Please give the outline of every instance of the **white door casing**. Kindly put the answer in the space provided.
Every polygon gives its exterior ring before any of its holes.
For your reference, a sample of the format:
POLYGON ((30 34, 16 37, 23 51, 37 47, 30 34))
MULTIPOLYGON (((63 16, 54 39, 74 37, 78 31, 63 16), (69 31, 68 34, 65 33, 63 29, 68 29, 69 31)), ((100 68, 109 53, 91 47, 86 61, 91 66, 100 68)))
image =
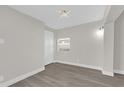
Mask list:
POLYGON ((47 65, 53 62, 54 58, 54 33, 50 31, 45 31, 45 65, 47 65))

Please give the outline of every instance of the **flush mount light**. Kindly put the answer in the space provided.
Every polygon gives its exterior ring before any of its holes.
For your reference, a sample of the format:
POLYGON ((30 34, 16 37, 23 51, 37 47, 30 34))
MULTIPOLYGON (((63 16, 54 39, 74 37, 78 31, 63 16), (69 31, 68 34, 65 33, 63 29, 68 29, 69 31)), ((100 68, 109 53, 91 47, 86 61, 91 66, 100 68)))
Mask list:
POLYGON ((60 17, 68 17, 70 13, 70 10, 59 10, 58 13, 60 17))

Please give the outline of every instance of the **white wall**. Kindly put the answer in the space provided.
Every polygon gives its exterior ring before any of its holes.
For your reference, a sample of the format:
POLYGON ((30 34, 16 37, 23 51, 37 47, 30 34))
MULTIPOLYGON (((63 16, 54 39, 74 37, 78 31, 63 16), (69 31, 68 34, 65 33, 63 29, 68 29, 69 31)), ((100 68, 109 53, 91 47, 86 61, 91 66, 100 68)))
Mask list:
POLYGON ((120 16, 115 22, 115 39, 114 44, 115 42, 114 47, 114 52, 115 50, 114 57, 114 69, 120 71, 118 72, 122 72, 124 75, 124 11, 120 16))
POLYGON ((3 75, 4 77, 4 81, 7 81, 21 75, 35 70, 43 67, 44 57, 44 51, 43 53, 44 47, 44 28, 42 22, 36 20, 30 17, 17 12, 15 10, 11 9, 6 6, 0 6, 0 38, 5 40, 5 42, 4 44, 0 44, 0 75, 3 75))
POLYGON ((69 28, 67 28, 56 31, 56 39, 60 38, 64 38, 69 37, 71 38, 71 44, 70 48, 71 47, 70 51, 66 52, 68 51, 62 52, 64 51, 58 52, 56 50, 56 54, 55 59, 58 60, 68 62, 72 62, 70 63, 77 64, 88 65, 100 68, 102 68, 103 62, 103 38, 97 36, 96 33, 101 25, 101 22, 92 22, 94 23, 89 23, 73 27, 69 28))
POLYGON ((108 23, 104 25, 104 57, 103 70, 103 74, 104 74, 108 75, 113 76, 113 67, 114 53, 114 22, 110 22, 112 23, 108 23))

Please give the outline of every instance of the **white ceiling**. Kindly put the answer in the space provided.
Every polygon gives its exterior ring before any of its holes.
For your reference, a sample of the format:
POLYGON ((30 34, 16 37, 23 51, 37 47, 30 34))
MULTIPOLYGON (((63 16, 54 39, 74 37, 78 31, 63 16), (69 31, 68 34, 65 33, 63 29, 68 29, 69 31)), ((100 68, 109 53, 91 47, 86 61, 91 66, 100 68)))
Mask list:
POLYGON ((98 5, 85 5, 73 6, 67 5, 69 6, 60 6, 62 5, 54 6, 48 6, 44 5, 46 6, 41 5, 37 6, 39 5, 25 5, 21 6, 10 6, 13 8, 25 14, 29 15, 42 21, 48 26, 54 29, 60 29, 73 26, 82 24, 95 21, 100 20, 102 20, 104 16, 104 11, 105 13, 106 6, 98 5), (71 11, 69 17, 65 18, 63 18, 59 17, 58 12, 59 10, 63 10, 62 9, 66 10, 70 10, 71 11))
POLYGON ((111 7, 108 14, 106 19, 105 22, 108 23, 116 20, 121 14, 124 10, 124 5, 115 5, 111 6, 111 7))

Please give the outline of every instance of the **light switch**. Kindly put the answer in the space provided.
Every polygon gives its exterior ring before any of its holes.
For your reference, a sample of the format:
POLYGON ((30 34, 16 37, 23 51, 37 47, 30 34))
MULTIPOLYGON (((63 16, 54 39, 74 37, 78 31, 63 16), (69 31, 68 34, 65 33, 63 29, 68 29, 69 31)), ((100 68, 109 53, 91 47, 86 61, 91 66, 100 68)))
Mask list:
POLYGON ((4 76, 0 76, 0 82, 4 81, 4 76))
POLYGON ((0 44, 4 44, 5 42, 3 38, 0 38, 0 44))

